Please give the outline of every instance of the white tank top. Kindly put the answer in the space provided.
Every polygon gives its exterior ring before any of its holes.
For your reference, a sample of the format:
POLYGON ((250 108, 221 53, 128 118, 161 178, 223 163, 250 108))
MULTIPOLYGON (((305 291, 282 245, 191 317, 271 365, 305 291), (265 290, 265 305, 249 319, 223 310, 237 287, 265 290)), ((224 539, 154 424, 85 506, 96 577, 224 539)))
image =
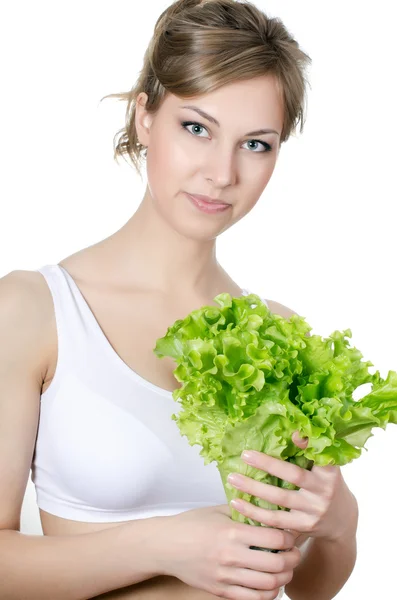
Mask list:
POLYGON ((40 415, 35 450, 33 457, 31 479, 35 486, 38 507, 57 516, 78 521, 93 522, 113 522, 177 514, 190 509, 227 503, 226 497, 216 463, 204 464, 204 459, 199 454, 202 446, 190 446, 186 437, 182 437, 176 423, 170 417, 182 408, 172 397, 172 393, 144 379, 130 368, 113 349, 75 282, 63 267, 56 265, 47 265, 37 270, 45 277, 53 298, 58 338, 58 358, 54 378, 47 389, 41 396, 40 415))

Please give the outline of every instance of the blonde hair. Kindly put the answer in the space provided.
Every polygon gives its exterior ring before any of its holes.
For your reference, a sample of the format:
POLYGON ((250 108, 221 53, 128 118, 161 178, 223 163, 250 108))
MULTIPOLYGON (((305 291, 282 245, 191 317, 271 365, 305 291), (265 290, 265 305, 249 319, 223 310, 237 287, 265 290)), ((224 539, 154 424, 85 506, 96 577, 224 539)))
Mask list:
POLYGON ((136 99, 141 92, 145 92, 148 97, 145 108, 151 115, 156 113, 168 92, 186 99, 211 92, 226 84, 268 74, 275 75, 281 87, 284 106, 284 116, 280 142, 284 143, 299 125, 302 132, 305 119, 306 97, 306 68, 311 62, 310 57, 302 51, 279 18, 270 18, 250 2, 238 2, 234 0, 175 0, 157 19, 153 35, 144 54, 143 65, 137 80, 130 91, 110 94, 102 98, 115 98, 127 102, 124 127, 115 134, 113 141, 115 159, 129 157, 139 176, 142 158, 147 152, 144 146, 139 142, 135 125, 135 113, 136 99))

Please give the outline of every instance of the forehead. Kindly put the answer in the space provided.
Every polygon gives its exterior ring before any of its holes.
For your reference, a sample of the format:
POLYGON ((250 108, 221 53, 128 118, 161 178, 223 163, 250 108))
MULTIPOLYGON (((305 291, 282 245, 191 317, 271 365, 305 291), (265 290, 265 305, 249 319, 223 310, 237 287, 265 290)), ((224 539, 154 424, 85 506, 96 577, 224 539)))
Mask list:
POLYGON ((283 100, 281 87, 275 75, 265 75, 254 78, 230 83, 223 86, 214 91, 188 98, 168 93, 163 102, 161 110, 166 112, 175 111, 190 113, 193 117, 194 112, 180 107, 188 105, 194 105, 204 110, 218 120, 222 127, 223 123, 227 124, 237 118, 239 122, 252 123, 253 127, 260 125, 259 121, 265 119, 264 125, 281 126, 283 118, 283 100))

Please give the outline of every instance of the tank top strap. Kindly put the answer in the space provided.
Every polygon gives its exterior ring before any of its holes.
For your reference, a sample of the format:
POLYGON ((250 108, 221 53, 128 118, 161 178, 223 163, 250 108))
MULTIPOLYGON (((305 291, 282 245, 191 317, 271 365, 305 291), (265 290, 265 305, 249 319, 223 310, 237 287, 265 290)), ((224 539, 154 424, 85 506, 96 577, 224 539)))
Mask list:
MULTIPOLYGON (((256 293, 246 288, 242 288, 242 295, 247 296, 251 294, 252 293, 256 293)), ((265 298, 260 296, 261 295, 257 294, 265 305, 269 308, 268 304, 265 298)))
POLYGON ((45 278, 53 299, 57 333, 58 350, 56 370, 52 381, 43 396, 51 391, 51 395, 57 391, 61 380, 67 374, 83 368, 89 354, 89 347, 92 342, 90 324, 86 317, 85 310, 82 299, 75 291, 59 265, 55 264, 49 264, 37 269, 45 278))
POLYGON ((42 266, 39 270, 45 278, 52 294, 54 303, 55 314, 60 335, 69 336, 74 345, 82 340, 90 329, 90 324, 86 314, 87 308, 81 294, 77 293, 75 288, 58 264, 42 266))

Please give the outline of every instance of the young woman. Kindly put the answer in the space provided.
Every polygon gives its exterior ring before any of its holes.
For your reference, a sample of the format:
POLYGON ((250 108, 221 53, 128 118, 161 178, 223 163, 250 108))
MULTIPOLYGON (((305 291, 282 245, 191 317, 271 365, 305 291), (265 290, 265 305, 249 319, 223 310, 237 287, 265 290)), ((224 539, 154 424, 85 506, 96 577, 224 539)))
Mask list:
MULTIPOLYGON (((114 96, 127 100, 127 120, 115 147, 116 156, 128 156, 139 172, 141 158, 146 158, 148 184, 139 208, 122 228, 109 237, 37 272, 13 271, 0 280, 0 577, 3 597, 8 599, 81 600, 93 597, 171 600, 202 600, 219 597, 241 600, 272 600, 284 586, 291 599, 331 598, 342 587, 354 566, 357 505, 337 468, 307 471, 262 455, 258 466, 301 486, 300 492, 286 492, 280 502, 279 489, 262 489, 255 492, 292 509, 277 516, 258 508, 254 518, 274 528, 258 528, 233 522, 215 463, 205 466, 197 448, 189 446, 170 417, 176 411, 171 391, 177 387, 172 360, 158 359, 152 351, 170 324, 224 291, 236 296, 246 293, 225 271, 216 258, 216 238, 252 210, 271 178, 281 146, 304 118, 305 68, 310 60, 278 19, 270 19, 252 4, 225 0, 178 0, 160 15, 139 78, 130 92, 114 96), (20 534, 20 511, 31 467, 44 536, 20 534), (254 551, 250 545, 290 551, 278 554, 254 551), (304 558, 299 548, 308 537, 313 544, 304 558)), ((274 301, 268 301, 269 309, 287 318, 294 312, 274 301)), ((252 486, 256 483, 248 479, 240 485, 252 486)))

